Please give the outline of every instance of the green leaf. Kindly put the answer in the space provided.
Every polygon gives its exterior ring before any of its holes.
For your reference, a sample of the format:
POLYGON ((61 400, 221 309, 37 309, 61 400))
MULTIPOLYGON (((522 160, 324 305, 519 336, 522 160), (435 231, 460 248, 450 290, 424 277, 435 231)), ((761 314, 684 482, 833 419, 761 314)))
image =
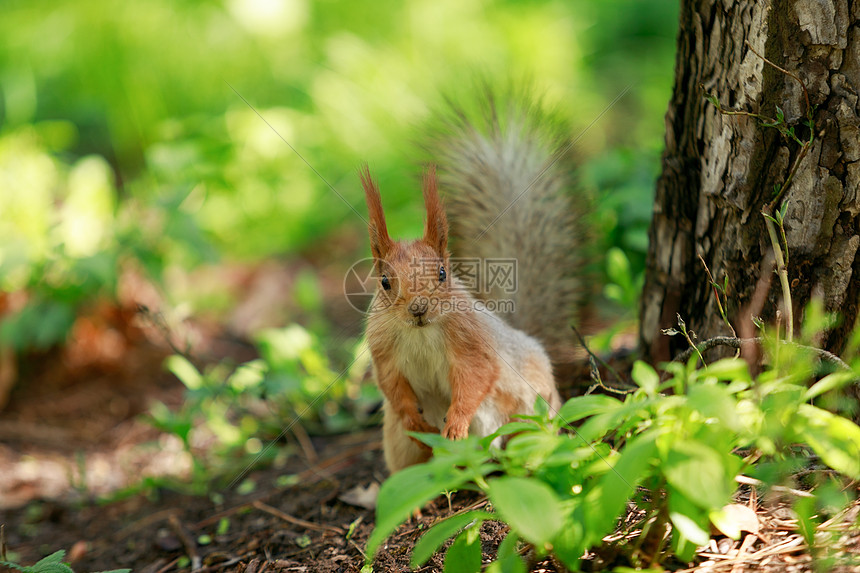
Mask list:
MULTIPOLYGON (((606 444, 600 443, 593 446, 578 446, 576 438, 571 437, 567 438, 563 438, 556 448, 541 462, 541 468, 548 469, 564 466, 569 469, 559 469, 559 472, 563 471, 564 478, 573 478, 574 474, 571 471, 593 462, 594 459, 603 456, 609 455, 610 447, 606 444)), ((557 471, 555 475, 559 475, 557 471)))
POLYGON ((27 573, 74 573, 69 565, 63 562, 65 554, 65 550, 60 550, 43 558, 33 565, 28 567, 22 567, 13 563, 14 567, 27 573))
POLYGON ((622 250, 616 247, 611 247, 606 255, 607 269, 607 274, 610 279, 622 287, 629 286, 632 284, 632 274, 628 258, 622 250))
POLYGON ((695 556, 697 549, 697 545, 683 535, 677 527, 676 527, 672 534, 671 543, 672 550, 679 561, 690 563, 695 556))
POLYGON ((165 364, 166 368, 178 378, 188 389, 193 390, 201 388, 203 384, 203 377, 194 365, 189 362, 186 358, 180 355, 172 355, 166 359, 165 364))
POLYGON ((504 557, 500 557, 489 565, 485 570, 485 573, 526 573, 527 571, 526 566, 522 559, 516 554, 504 557))
POLYGON ((539 427, 534 423, 530 422, 513 421, 506 424, 501 427, 495 432, 481 439, 480 442, 482 448, 487 448, 497 437, 507 435, 523 432, 531 432, 539 427))
POLYGON ((469 467, 478 467, 486 464, 490 459, 490 455, 482 446, 483 440, 475 436, 469 436, 465 439, 459 440, 450 440, 436 433, 419 433, 407 432, 407 434, 432 447, 434 454, 434 459, 444 456, 447 460, 449 465, 469 467))
POLYGON ((730 515, 726 511, 725 507, 717 509, 708 512, 708 517, 710 521, 716 529, 732 539, 737 540, 740 538, 741 530, 736 520, 730 515))
POLYGON ((246 478, 237 486, 236 491, 241 495, 247 495, 255 491, 257 486, 256 482, 250 478, 246 478))
POLYGON ((620 426, 631 417, 635 415, 639 412, 651 406, 655 401, 654 399, 636 400, 632 396, 628 396, 628 400, 624 403, 622 407, 616 408, 604 413, 594 415, 579 428, 577 429, 572 428, 575 434, 583 441, 588 444, 592 441, 603 438, 607 431, 614 430, 620 426))
POLYGON ((482 556, 480 538, 479 533, 480 525, 470 527, 461 533, 447 551, 444 566, 444 573, 477 573, 481 572, 482 556))
POLYGON ((503 459, 506 467, 515 469, 544 467, 544 462, 559 446, 565 438, 555 434, 550 434, 543 432, 528 432, 514 436, 508 443, 505 449, 505 455, 503 459))
MULTIPOLYGON (((598 483, 587 495, 584 507, 588 508, 584 515, 586 526, 587 544, 596 543, 614 527, 617 517, 625 507, 637 484, 650 475, 649 467, 655 460, 657 456, 656 440, 659 434, 657 431, 648 431, 632 439, 624 448, 609 471, 604 474, 598 483)), ((595 463, 609 463, 607 460, 595 463)))
POLYGON ((443 492, 455 489, 470 480, 470 475, 452 465, 450 460, 443 457, 436 457, 425 463, 409 467, 394 474, 381 486, 377 501, 376 525, 368 541, 366 551, 370 560, 382 542, 402 523, 408 519, 412 512, 443 492))
POLYGON ((511 530, 499 546, 497 554, 497 560, 490 564, 485 570, 486 573, 526 573, 526 568, 525 564, 516 551, 519 537, 511 530))
POLYGON ((557 494, 546 484, 536 479, 516 477, 502 477, 489 481, 487 493, 498 513, 520 536, 540 548, 548 544, 563 525, 563 516, 557 494))
POLYGON ((818 524, 818 520, 815 515, 815 498, 810 497, 808 498, 799 498, 793 503, 793 508, 798 517, 798 528, 808 546, 815 546, 815 541, 814 537, 818 524))
POLYGON ((433 448, 439 448, 448 445, 449 440, 440 434, 436 433, 406 432, 408 435, 433 448))
POLYGON ((670 512, 669 517, 676 529, 687 539, 699 546, 705 545, 709 542, 710 536, 707 530, 702 528, 695 520, 685 514, 674 512, 670 512))
POLYGON ((806 442, 821 458, 831 468, 854 479, 860 478, 860 427, 847 419, 816 407, 806 404, 801 404, 797 412, 805 423, 799 429, 800 439, 806 442))
POLYGON ((470 511, 461 514, 457 514, 436 523, 424 533, 415 545, 412 554, 410 565, 413 569, 420 567, 436 552, 443 543, 457 532, 475 521, 482 522, 489 519, 495 519, 495 515, 482 511, 470 511))
POLYGON ((687 441, 678 440, 672 444, 661 467, 662 471, 670 485, 682 493, 686 498, 707 510, 723 507, 729 500, 732 492, 733 476, 728 473, 724 458, 707 444, 691 440, 687 441))
POLYGON ((541 419, 547 419, 549 416, 549 404, 546 399, 539 395, 535 398, 534 408, 535 416, 541 419))
POLYGON ((499 545, 497 552, 497 557, 500 559, 504 559, 516 555, 518 558, 517 549, 519 538, 517 534, 510 530, 503 540, 499 545))
POLYGON ((724 426, 735 430, 741 425, 737 411, 737 403, 730 394, 725 385, 705 385, 699 384, 690 387, 687 403, 691 409, 698 412, 706 418, 716 418, 724 426))
POLYGON ((707 366, 707 370, 703 370, 699 371, 700 377, 706 378, 709 377, 714 377, 720 380, 726 380, 733 381, 737 380, 750 381, 751 379, 746 361, 739 358, 725 358, 707 366))
POLYGON ((825 393, 843 386, 857 379, 857 375, 852 371, 847 371, 841 370, 833 373, 826 376, 811 386, 806 392, 804 396, 804 401, 809 401, 825 393))
POLYGON ((558 413, 558 417, 565 423, 570 423, 596 414, 605 413, 619 408, 624 404, 617 399, 609 396, 596 394, 594 395, 582 396, 573 398, 564 403, 558 413))
POLYGON ((632 371, 632 378, 645 392, 649 397, 653 397, 657 394, 659 383, 659 376, 655 370, 649 365, 642 361, 635 361, 632 371))
POLYGON ((588 547, 585 532, 585 520, 580 519, 577 510, 582 510, 582 500, 577 498, 573 505, 571 514, 566 520, 565 524, 553 540, 553 555, 560 560, 572 571, 578 571, 581 559, 588 547))
POLYGON ((674 530, 672 534, 672 543, 680 559, 687 561, 692 560, 698 546, 707 544, 710 538, 709 531, 709 523, 707 513, 687 498, 680 492, 668 485, 667 494, 669 516, 674 526, 674 530))
POLYGON ((216 531, 216 535, 223 535, 227 533, 230 527, 230 522, 228 518, 222 517, 219 521, 216 531))
POLYGON ((623 303, 625 291, 622 287, 613 283, 611 283, 604 286, 604 294, 607 298, 616 302, 623 303))
POLYGON ((715 95, 709 93, 705 93, 703 97, 718 109, 721 109, 719 101, 715 95))
POLYGON ((235 390, 239 392, 250 390, 260 386, 264 380, 269 366, 262 360, 258 359, 250 361, 239 366, 227 379, 227 383, 235 390))

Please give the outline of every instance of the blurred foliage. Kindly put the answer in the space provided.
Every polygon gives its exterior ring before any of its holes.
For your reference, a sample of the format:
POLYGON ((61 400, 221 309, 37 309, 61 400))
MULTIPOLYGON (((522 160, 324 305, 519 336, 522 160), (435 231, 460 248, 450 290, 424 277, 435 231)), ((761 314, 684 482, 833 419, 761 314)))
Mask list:
MULTIPOLYGON (((22 350, 45 348, 62 341, 82 307, 99 296, 115 296, 121 269, 130 264, 160 284, 170 303, 198 308, 213 300, 223 309, 230 305, 205 285, 175 290, 169 270, 222 261, 255 262, 274 257, 300 257, 314 265, 346 269, 366 252, 362 196, 356 176, 357 165, 367 160, 380 180, 392 235, 418 234, 422 218, 417 186, 420 130, 445 93, 468 90, 478 76, 501 81, 529 78, 538 93, 569 120, 582 166, 581 185, 594 196, 594 265, 622 310, 632 308, 644 262, 648 224, 663 135, 663 116, 670 93, 678 6, 676 1, 614 0, 419 0, 370 2, 334 0, 151 0, 134 4, 115 0, 44 1, 6 0, 0 26, 0 344, 22 350), (2 293, 23 294, 26 304, 6 305, 2 293), (603 259, 612 246, 621 251, 608 268, 603 259)), ((293 296, 315 323, 303 323, 312 333, 332 336, 321 295, 325 286, 311 272, 298 279, 293 296)), ((321 345, 345 365, 355 340, 321 345)), ((260 333, 259 348, 268 353, 267 333, 260 333)))
MULTIPOLYGON (((636 222, 647 221, 655 162, 662 138, 662 117, 670 89, 677 7, 674 2, 592 1, 492 2, 473 0, 418 0, 382 3, 296 0, 204 1, 127 3, 106 0, 74 2, 7 2, 0 25, 0 70, 3 134, 28 126, 48 134, 41 138, 5 140, 14 152, 44 153, 70 166, 86 155, 98 154, 112 166, 121 202, 134 199, 189 213, 223 255, 250 258, 300 251, 343 224, 360 223, 326 181, 359 211, 363 209, 353 171, 365 159, 379 172, 389 202, 413 212, 415 155, 409 145, 428 110, 438 103, 440 91, 464 84, 478 72, 491 77, 526 74, 571 117, 576 134, 584 130, 627 85, 633 89, 576 143, 585 158, 604 155, 609 146, 637 150, 595 170, 594 185, 607 183, 606 168, 617 175, 611 185, 628 195, 635 188, 645 211, 636 222), (645 179, 634 167, 642 158, 649 165, 645 179)), ((418 226, 412 216, 401 221, 393 211, 395 233, 418 226)), ((36 183, 14 175, 7 185, 20 190, 36 183)), ((167 230, 181 240, 188 229, 179 225, 167 230)), ((641 236, 632 248, 643 249, 641 236)))
POLYGON ((185 357, 177 354, 167 358, 166 367, 185 385, 185 398, 180 409, 174 411, 158 401, 150 411, 149 420, 155 427, 179 438, 191 462, 190 487, 198 493, 206 492, 213 477, 234 477, 234 472, 263 461, 270 461, 279 451, 270 447, 289 434, 290 430, 316 433, 343 432, 368 423, 380 397, 376 385, 361 384, 370 359, 366 345, 362 343, 353 348, 349 366, 338 372, 332 366, 319 339, 301 326, 295 324, 279 329, 267 329, 258 333, 256 343, 261 358, 236 365, 223 362, 200 369, 185 357))

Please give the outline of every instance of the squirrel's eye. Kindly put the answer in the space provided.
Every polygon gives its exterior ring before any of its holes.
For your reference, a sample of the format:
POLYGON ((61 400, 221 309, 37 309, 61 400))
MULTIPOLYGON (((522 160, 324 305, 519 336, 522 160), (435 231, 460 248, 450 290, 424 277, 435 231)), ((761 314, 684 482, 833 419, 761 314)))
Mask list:
POLYGON ((444 266, 440 266, 439 273, 439 282, 443 282, 446 280, 447 276, 444 266))
POLYGON ((390 282, 387 276, 383 275, 381 281, 382 286, 384 290, 390 290, 391 286, 390 282))

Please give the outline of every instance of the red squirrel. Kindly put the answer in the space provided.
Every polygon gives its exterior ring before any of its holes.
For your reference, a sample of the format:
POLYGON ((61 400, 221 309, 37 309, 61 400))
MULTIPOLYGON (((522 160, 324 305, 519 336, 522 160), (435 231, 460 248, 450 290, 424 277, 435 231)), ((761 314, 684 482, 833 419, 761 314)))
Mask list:
POLYGON ((421 239, 395 241, 389 236, 378 186, 365 165, 360 174, 369 212, 370 245, 379 282, 367 321, 366 332, 376 378, 384 397, 383 447, 386 464, 391 472, 428 459, 431 450, 404 432, 435 432, 451 439, 489 435, 518 414, 532 414, 537 396, 546 401, 552 414, 561 406, 550 357, 561 361, 577 294, 577 214, 563 190, 570 183, 564 138, 555 138, 547 117, 525 100, 516 100, 499 107, 494 96, 487 94, 488 115, 481 121, 471 121, 458 112, 434 142, 441 178, 431 165, 423 179, 423 197, 427 216, 421 239), (497 284, 474 288, 475 280, 464 281, 453 272, 449 250, 449 221, 437 187, 445 185, 459 259, 477 262, 477 282, 490 282, 486 261, 505 261, 516 270, 515 287, 497 284), (515 302, 515 311, 500 315, 488 310, 490 302, 515 302))

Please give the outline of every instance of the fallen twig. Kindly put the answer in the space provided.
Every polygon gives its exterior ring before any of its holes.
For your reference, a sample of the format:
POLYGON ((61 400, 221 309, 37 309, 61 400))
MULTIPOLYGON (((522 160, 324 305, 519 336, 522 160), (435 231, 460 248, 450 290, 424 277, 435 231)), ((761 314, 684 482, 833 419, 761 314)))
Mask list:
POLYGON ((196 542, 191 537, 182 525, 178 517, 174 514, 169 516, 168 521, 171 527, 179 538, 185 548, 187 554, 191 561, 191 568, 192 572, 198 572, 202 567, 202 560, 197 550, 196 542))
POLYGON ((181 557, 176 557, 171 561, 167 563, 159 569, 158 569, 156 573, 165 573, 176 566, 180 558, 181 557))
MULTIPOLYGON (((798 497, 814 498, 814 495, 805 491, 777 485, 774 485, 770 487, 772 491, 783 493, 789 493, 798 497)), ((759 486, 766 485, 761 480, 741 475, 735 476, 735 481, 741 484, 755 486, 759 486)))
POLYGON ((268 513, 285 521, 304 528, 319 531, 331 531, 343 536, 346 532, 340 527, 328 525, 319 525, 290 515, 278 509, 268 505, 260 501, 253 501, 252 506, 261 511, 268 513))
POLYGON ((304 454, 309 464, 316 464, 318 461, 318 456, 311 440, 306 430, 300 423, 297 423, 292 426, 292 431, 304 454))
MULTIPOLYGON (((757 534, 749 533, 744 538, 743 542, 738 550, 736 558, 742 560, 747 551, 757 538, 757 534)), ((743 563, 744 562, 740 561, 732 567, 731 573, 741 573, 742 569, 743 563)))

